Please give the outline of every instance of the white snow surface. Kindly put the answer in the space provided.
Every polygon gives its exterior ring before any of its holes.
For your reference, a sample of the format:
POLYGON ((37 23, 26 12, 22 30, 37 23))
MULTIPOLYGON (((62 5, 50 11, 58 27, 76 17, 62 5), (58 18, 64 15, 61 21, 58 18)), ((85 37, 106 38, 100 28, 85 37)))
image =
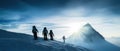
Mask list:
POLYGON ((111 43, 106 41, 104 37, 98 32, 88 23, 89 24, 84 25, 79 31, 74 33, 69 37, 67 39, 67 43, 73 44, 77 46, 81 46, 92 50, 95 51, 120 51, 120 47, 117 46, 111 43))
POLYGON ((37 40, 33 40, 33 36, 21 33, 16 33, 3 30, 0 30, 0 51, 92 51, 88 49, 80 46, 75 46, 71 44, 68 44, 57 41, 53 40, 55 41, 47 40, 49 41, 44 41, 43 39, 39 37, 39 39, 37 40))

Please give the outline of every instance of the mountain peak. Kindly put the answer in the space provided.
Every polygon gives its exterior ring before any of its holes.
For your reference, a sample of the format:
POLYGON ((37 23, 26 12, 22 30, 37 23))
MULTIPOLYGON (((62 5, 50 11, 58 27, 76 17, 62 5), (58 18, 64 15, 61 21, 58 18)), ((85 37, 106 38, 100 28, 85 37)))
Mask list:
POLYGON ((93 29, 93 26, 92 28, 91 24, 88 23, 84 25, 83 28, 85 27, 93 29))
POLYGON ((88 23, 83 26, 92 26, 88 23))
POLYGON ((82 30, 84 30, 82 33, 85 37, 86 40, 97 42, 97 41, 104 40, 104 37, 97 31, 91 26, 92 25, 88 23, 86 24, 82 27, 82 30))
POLYGON ((72 34, 68 39, 72 39, 70 40, 74 39, 72 40, 74 41, 77 42, 75 41, 87 42, 87 43, 90 42, 90 43, 93 42, 98 42, 105 39, 104 38, 104 37, 91 26, 92 25, 88 23, 86 24, 77 32, 72 34))

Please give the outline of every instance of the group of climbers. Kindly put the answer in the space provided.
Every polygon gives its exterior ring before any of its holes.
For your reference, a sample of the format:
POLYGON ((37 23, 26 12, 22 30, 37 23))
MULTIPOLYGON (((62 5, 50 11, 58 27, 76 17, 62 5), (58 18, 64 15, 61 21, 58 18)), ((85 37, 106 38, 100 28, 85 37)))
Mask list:
MULTIPOLYGON (((38 38, 37 34, 38 32, 37 28, 35 27, 37 26, 33 26, 32 31, 32 32, 34 36, 34 40, 37 40, 38 38)), ((47 35, 48 37, 48 31, 46 27, 45 26, 42 32, 43 37, 44 35, 44 40, 48 40, 47 35)), ((54 37, 54 34, 52 30, 51 29, 49 33, 50 37, 50 40, 54 40, 53 35, 54 37)))
MULTIPOLYGON (((47 28, 45 26, 43 30, 42 33, 42 34, 44 38, 44 40, 48 40, 48 33, 50 37, 50 40, 54 40, 53 36, 54 38, 54 34, 52 30, 49 31, 49 34, 47 28)), ((37 26, 33 26, 32 28, 32 32, 34 36, 34 40, 37 40, 38 38, 37 34, 38 32, 37 28, 35 27, 37 26)), ((65 36, 63 36, 63 41, 65 44, 65 36)))
MULTIPOLYGON (((43 37, 44 35, 44 40, 48 40, 47 35, 48 35, 48 31, 46 27, 45 26, 42 32, 43 37)), ((49 33, 50 39, 50 40, 54 40, 53 35, 54 37, 54 34, 52 30, 51 29, 49 33)))

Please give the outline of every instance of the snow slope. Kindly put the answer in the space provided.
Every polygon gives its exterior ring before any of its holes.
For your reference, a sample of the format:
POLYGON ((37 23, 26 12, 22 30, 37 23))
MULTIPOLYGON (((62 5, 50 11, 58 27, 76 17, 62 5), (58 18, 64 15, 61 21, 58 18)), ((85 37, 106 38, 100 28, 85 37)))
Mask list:
POLYGON ((0 51, 91 51, 83 47, 80 47, 69 44, 65 44, 61 42, 56 41, 52 41, 48 40, 50 41, 45 41, 41 38, 38 39, 40 40, 33 40, 33 36, 25 34, 19 33, 9 32, 4 30, 0 30, 0 51))
POLYGON ((95 51, 120 51, 120 47, 114 45, 106 41, 104 37, 98 32, 88 23, 89 24, 84 25, 79 31, 74 33, 69 37, 67 39, 67 43, 69 43, 79 46, 87 47, 85 48, 91 49, 95 51))
POLYGON ((110 38, 107 38, 107 41, 113 43, 111 44, 115 44, 115 45, 120 47, 120 38, 118 37, 114 37, 110 38))

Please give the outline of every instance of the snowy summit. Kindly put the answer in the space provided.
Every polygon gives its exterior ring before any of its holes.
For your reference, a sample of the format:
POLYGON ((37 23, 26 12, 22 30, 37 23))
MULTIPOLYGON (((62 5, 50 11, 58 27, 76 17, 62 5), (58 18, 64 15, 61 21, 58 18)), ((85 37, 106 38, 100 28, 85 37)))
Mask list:
POLYGON ((69 37, 67 39, 67 43, 70 43, 78 46, 82 46, 92 50, 95 51, 120 51, 120 47, 114 45, 106 41, 104 37, 97 31, 88 23, 84 25, 79 31, 74 33, 69 37))

